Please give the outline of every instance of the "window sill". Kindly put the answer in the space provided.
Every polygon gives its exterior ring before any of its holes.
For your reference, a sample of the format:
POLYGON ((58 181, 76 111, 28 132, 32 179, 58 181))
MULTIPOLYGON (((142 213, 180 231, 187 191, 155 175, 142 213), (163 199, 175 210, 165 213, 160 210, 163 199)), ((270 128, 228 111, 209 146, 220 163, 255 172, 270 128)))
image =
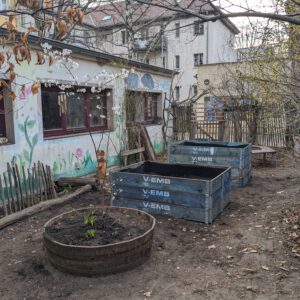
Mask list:
MULTIPOLYGON (((50 140, 61 139, 74 137, 79 136, 84 136, 89 135, 89 132, 85 131, 86 132, 74 133, 66 134, 51 136, 45 137, 44 135, 44 140, 50 140)), ((103 130, 91 131, 91 134, 107 133, 115 131, 112 129, 105 129, 107 130, 103 130)))
POLYGON ((0 143, 0 147, 5 146, 14 145, 14 143, 8 142, 4 143, 0 143))

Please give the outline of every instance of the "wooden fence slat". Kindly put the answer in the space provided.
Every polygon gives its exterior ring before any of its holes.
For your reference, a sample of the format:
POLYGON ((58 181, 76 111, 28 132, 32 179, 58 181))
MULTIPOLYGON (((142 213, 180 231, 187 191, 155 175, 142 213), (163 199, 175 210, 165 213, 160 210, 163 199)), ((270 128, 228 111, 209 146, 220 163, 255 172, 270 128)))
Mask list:
MULTIPOLYGON (((14 186, 13 187, 15 192, 16 198, 18 209, 19 211, 22 210, 22 206, 20 197, 19 192, 19 186, 17 177, 16 172, 15 166, 13 163, 11 167, 12 176, 14 184, 14 186)), ((9 163, 8 164, 9 166, 9 163)))
POLYGON ((27 169, 28 179, 29 189, 30 205, 30 206, 34 205, 34 198, 33 194, 34 196, 33 185, 32 174, 29 169, 27 169))
POLYGON ((1 175, 0 176, 0 197, 3 207, 5 217, 8 213, 7 211, 7 207, 5 201, 4 193, 3 191, 3 187, 1 175))
POLYGON ((20 176, 19 169, 17 164, 14 165, 18 186, 15 188, 19 189, 20 195, 21 210, 22 209, 26 208, 25 207, 25 202, 23 196, 22 184, 20 176))
POLYGON ((27 186, 28 184, 28 178, 27 180, 25 172, 25 168, 26 167, 22 166, 22 170, 23 182, 24 186, 25 198, 26 199, 24 205, 25 203, 25 207, 29 207, 30 206, 29 203, 29 198, 27 186))
POLYGON ((7 166, 8 178, 9 186, 11 194, 12 204, 13 211, 16 212, 17 210, 17 205, 14 195, 13 191, 12 176, 12 171, 10 166, 8 162, 7 164, 7 166))
POLYGON ((7 198, 9 211, 10 215, 13 211, 12 210, 12 203, 10 203, 14 200, 10 200, 9 193, 9 186, 8 181, 6 177, 6 175, 7 174, 3 173, 4 183, 5 183, 7 198))

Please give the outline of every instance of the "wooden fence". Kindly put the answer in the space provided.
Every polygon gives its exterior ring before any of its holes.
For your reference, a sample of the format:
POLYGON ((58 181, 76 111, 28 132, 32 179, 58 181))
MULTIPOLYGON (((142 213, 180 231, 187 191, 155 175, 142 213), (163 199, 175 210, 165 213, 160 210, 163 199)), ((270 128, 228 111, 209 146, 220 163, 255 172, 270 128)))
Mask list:
POLYGON ((215 120, 207 120, 205 115, 204 106, 195 108, 192 104, 177 105, 173 110, 174 116, 174 139, 178 141, 188 139, 193 139, 210 140, 251 142, 254 144, 273 147, 286 147, 286 122, 283 108, 279 105, 271 105, 263 107, 256 111, 249 110, 231 111, 224 111, 221 118, 219 115, 215 120))
POLYGON ((48 200, 56 197, 56 192, 55 190, 50 167, 39 162, 34 164, 32 168, 25 170, 24 166, 22 166, 20 171, 17 164, 13 164, 7 163, 7 171, 0 175, 0 208, 2 209, 5 216, 24 209, 40 202, 44 200, 48 200))

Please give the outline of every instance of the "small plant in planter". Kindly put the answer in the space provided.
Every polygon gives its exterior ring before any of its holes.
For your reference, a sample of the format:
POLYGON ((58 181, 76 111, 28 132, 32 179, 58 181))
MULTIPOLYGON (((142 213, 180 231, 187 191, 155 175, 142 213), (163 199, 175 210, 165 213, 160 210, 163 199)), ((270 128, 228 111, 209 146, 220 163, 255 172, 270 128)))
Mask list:
MULTIPOLYGON (((95 225, 96 217, 94 209, 93 208, 90 215, 84 215, 83 220, 84 218, 84 223, 85 225, 93 227, 95 225)), ((96 230, 93 228, 88 228, 86 232, 85 237, 88 239, 94 238, 96 234, 96 230)))

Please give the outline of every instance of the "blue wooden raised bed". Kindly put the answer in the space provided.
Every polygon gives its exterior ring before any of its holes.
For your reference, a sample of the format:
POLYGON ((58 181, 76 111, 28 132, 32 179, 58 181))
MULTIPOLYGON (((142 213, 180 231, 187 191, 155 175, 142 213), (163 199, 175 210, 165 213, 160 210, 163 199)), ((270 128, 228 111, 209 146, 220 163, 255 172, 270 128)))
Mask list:
POLYGON ((183 141, 170 144, 168 148, 168 159, 170 163, 209 165, 220 166, 231 166, 231 186, 242 187, 247 185, 251 178, 251 144, 234 142, 218 142, 191 140, 193 141, 183 141))
POLYGON ((229 202, 230 184, 230 176, 231 172, 230 167, 218 167, 204 166, 182 165, 153 162, 148 161, 123 168, 110 174, 112 189, 112 205, 140 209, 149 213, 165 215, 207 223, 211 223, 229 202))

